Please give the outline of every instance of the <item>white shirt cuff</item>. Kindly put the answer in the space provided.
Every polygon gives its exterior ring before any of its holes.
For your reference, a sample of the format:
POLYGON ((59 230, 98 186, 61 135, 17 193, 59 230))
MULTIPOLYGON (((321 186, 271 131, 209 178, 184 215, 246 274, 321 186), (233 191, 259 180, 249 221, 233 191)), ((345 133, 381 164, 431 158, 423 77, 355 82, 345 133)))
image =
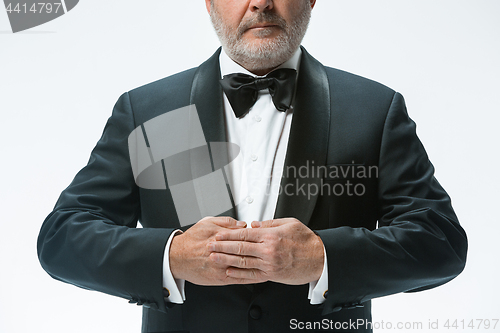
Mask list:
POLYGON ((328 289, 328 271, 326 251, 324 247, 324 265, 322 274, 319 279, 320 280, 314 281, 309 283, 309 290, 308 299, 310 300, 310 304, 316 305, 317 304, 322 304, 326 300, 324 297, 325 293, 328 289))
POLYGON ((165 298, 166 302, 181 304, 186 300, 184 290, 185 280, 179 279, 175 279, 172 274, 170 269, 169 258, 169 254, 170 246, 174 236, 175 236, 183 232, 180 230, 175 230, 170 236, 167 242, 165 249, 163 263, 163 287, 169 291, 169 297, 165 298))

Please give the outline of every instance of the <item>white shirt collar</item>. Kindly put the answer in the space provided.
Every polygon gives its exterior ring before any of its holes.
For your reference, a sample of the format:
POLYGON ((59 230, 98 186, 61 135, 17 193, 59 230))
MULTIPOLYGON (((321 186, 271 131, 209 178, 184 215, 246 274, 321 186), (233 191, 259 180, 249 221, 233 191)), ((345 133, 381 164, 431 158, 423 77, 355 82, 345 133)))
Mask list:
MULTIPOLYGON (((220 55, 220 60, 221 77, 228 74, 237 73, 241 73, 249 75, 256 77, 256 75, 250 72, 232 60, 226 53, 223 49, 220 55)), ((295 69, 298 73, 300 64, 301 54, 301 48, 299 47, 292 57, 284 63, 276 68, 288 68, 295 69)))

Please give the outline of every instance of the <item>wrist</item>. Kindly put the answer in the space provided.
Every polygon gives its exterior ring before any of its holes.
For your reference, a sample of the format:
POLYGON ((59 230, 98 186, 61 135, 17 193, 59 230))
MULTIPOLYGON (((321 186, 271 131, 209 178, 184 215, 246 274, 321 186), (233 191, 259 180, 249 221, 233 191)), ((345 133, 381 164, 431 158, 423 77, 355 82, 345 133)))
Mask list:
POLYGON ((183 279, 182 266, 184 249, 183 240, 183 234, 179 234, 174 236, 170 245, 169 254, 169 258, 170 270, 174 279, 183 279))
POLYGON ((314 268, 315 276, 315 281, 319 280, 323 273, 324 264, 325 260, 325 248, 323 243, 320 237, 316 233, 315 238, 316 236, 315 249, 315 270, 314 268))

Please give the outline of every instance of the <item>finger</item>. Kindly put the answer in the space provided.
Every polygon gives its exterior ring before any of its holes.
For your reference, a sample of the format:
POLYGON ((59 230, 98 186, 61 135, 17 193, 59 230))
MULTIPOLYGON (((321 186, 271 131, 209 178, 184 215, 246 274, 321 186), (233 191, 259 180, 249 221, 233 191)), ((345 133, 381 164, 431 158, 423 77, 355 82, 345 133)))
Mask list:
POLYGON ((213 252, 223 253, 236 255, 243 256, 248 256, 261 257, 260 253, 262 246, 258 243, 247 242, 241 241, 215 241, 217 242, 212 242, 207 245, 208 251, 213 252))
POLYGON ((233 279, 252 280, 256 280, 264 282, 269 280, 269 278, 265 272, 258 269, 245 269, 233 267, 229 267, 226 271, 226 273, 228 277, 233 279))
POLYGON ((261 241, 261 231, 257 229, 243 228, 244 229, 232 230, 222 230, 217 233, 215 239, 218 241, 235 241, 254 242, 256 243, 261 241))
POLYGON ((260 269, 263 263, 261 259, 248 256, 242 256, 232 255, 221 253, 211 253, 209 257, 210 259, 218 264, 223 265, 246 269, 260 269))
POLYGON ((226 276, 225 283, 224 285, 235 284, 254 284, 264 282, 268 281, 263 279, 258 280, 252 279, 246 279, 234 278, 226 276))
MULTIPOLYGON (((230 217, 224 216, 220 216, 222 217, 211 217, 207 219, 211 222, 221 227, 233 229, 241 228, 245 228, 246 226, 246 222, 242 221, 238 221, 230 217)), ((204 220, 208 218, 202 219, 204 220)))
POLYGON ((289 223, 293 222, 292 221, 291 219, 271 219, 273 220, 259 221, 253 221, 251 225, 253 229, 254 228, 265 228, 276 227, 289 223))

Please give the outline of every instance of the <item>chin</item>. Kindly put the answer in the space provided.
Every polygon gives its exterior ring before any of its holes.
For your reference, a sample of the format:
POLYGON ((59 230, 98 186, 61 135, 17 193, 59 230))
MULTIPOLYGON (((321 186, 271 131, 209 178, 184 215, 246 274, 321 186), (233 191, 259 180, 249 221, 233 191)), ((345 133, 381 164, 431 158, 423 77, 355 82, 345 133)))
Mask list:
POLYGON ((261 53, 264 50, 274 51, 275 46, 276 48, 276 43, 275 39, 271 38, 267 38, 263 39, 255 40, 250 43, 246 44, 245 50, 246 49, 248 53, 257 54, 261 53))
POLYGON ((290 58, 297 48, 286 38, 280 34, 277 34, 276 36, 260 38, 243 38, 234 44, 230 45, 226 45, 226 49, 231 58, 250 71, 254 71, 273 68, 278 66, 290 58))
POLYGON ((250 32, 253 37, 254 35, 254 39, 272 38, 276 38, 280 33, 276 28, 272 27, 267 27, 269 28, 256 29, 252 29, 250 32))

